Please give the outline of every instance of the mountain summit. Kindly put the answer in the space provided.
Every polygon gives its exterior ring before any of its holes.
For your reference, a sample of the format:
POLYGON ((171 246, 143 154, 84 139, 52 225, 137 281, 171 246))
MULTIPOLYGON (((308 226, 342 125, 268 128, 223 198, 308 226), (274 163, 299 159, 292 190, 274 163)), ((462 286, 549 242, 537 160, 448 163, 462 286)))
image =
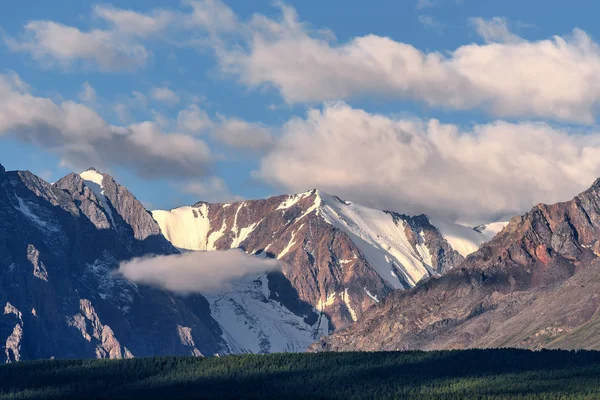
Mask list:
POLYGON ((0 305, 4 311, 0 317, 0 340, 5 361, 45 358, 113 358, 167 354, 196 355, 217 353, 226 348, 221 339, 221 331, 210 315, 207 302, 201 295, 182 298, 144 286, 137 286, 115 275, 120 261, 152 254, 176 254, 177 250, 160 234, 160 229, 151 216, 131 194, 107 175, 101 174, 103 180, 89 178, 86 174, 69 174, 52 185, 26 171, 11 171, 0 175, 0 305))
POLYGON ((408 291, 394 293, 383 302, 368 310, 366 317, 345 331, 327 338, 313 346, 313 350, 368 350, 435 349, 481 347, 572 348, 600 349, 600 322, 598 315, 600 308, 598 269, 600 264, 600 186, 597 181, 593 186, 569 201, 550 205, 539 204, 522 216, 512 218, 508 225, 493 239, 471 255, 461 264, 441 277, 427 281, 408 291))
POLYGON ((222 250, 239 247, 251 254, 263 254, 280 260, 283 273, 301 299, 329 318, 332 330, 340 329, 359 319, 370 306, 379 302, 395 289, 409 289, 423 278, 441 275, 463 261, 463 255, 452 247, 456 244, 466 256, 468 249, 475 250, 485 237, 472 229, 446 222, 441 230, 434 226, 426 216, 411 216, 368 208, 314 189, 300 194, 275 196, 263 200, 241 201, 229 204, 212 204, 201 202, 189 207, 180 207, 169 211, 159 210, 151 212, 164 234, 177 248, 192 250, 222 250))

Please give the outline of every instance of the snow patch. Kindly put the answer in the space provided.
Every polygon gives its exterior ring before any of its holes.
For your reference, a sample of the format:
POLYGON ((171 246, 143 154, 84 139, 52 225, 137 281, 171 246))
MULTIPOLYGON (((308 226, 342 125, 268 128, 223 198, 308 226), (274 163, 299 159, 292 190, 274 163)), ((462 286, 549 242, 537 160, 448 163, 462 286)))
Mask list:
POLYGON ((86 268, 83 275, 84 279, 93 281, 92 285, 96 288, 98 296, 104 300, 108 300, 125 313, 129 313, 133 299, 133 294, 138 292, 137 285, 113 273, 116 260, 110 255, 105 253, 104 258, 95 260, 94 263, 90 263, 86 264, 86 268))
POLYGON ((262 221, 262 220, 251 224, 245 227, 239 228, 238 223, 238 215, 241 209, 246 206, 246 202, 242 202, 238 208, 234 217, 234 226, 232 227, 232 231, 234 234, 234 238, 230 246, 232 248, 236 248, 240 247, 241 243, 248 238, 248 237, 252 232, 262 221))
POLYGON ((429 276, 431 272, 431 257, 426 246, 422 243, 417 253, 405 235, 405 226, 403 221, 396 223, 392 215, 384 212, 347 202, 339 201, 336 197, 320 192, 320 196, 323 200, 320 209, 324 220, 347 234, 370 264, 386 282, 396 289, 404 287, 402 283, 395 272, 400 272, 404 281, 413 287, 423 276, 429 276))
POLYGON ((151 212, 153 217, 159 225, 164 236, 175 246, 182 249, 194 251, 209 251, 216 250, 216 242, 228 232, 233 233, 233 239, 230 248, 238 248, 260 224, 262 220, 253 223, 244 227, 240 227, 238 223, 238 215, 242 209, 247 206, 247 203, 243 202, 239 204, 235 214, 232 227, 229 230, 225 219, 223 219, 220 229, 209 233, 212 229, 211 222, 208 217, 209 213, 209 205, 205 204, 195 207, 186 206, 173 209, 168 211, 164 210, 155 210, 151 212))
POLYGON ((179 248, 190 250, 207 250, 208 242, 207 234, 211 230, 211 226, 208 216, 208 207, 205 203, 198 207, 181 207, 169 211, 161 210, 156 210, 151 212, 153 217, 159 225, 164 236, 172 243, 179 248))
POLYGON ((111 226, 116 229, 116 226, 112 211, 104 194, 103 181, 103 175, 94 170, 90 169, 79 174, 82 179, 88 188, 93 192, 100 202, 102 207, 105 211, 111 222, 111 226))
POLYGON ((206 246, 206 250, 211 251, 216 250, 216 246, 215 245, 218 240, 224 236, 227 229, 227 225, 226 220, 224 217, 220 230, 212 232, 208 237, 206 246))
POLYGON ((229 290, 216 294, 209 294, 205 296, 209 302, 212 316, 220 326, 223 333, 223 339, 227 344, 230 353, 261 353, 286 352, 304 352, 312 342, 323 334, 327 334, 328 320, 322 318, 313 326, 306 324, 302 318, 293 313, 276 301, 269 299, 268 278, 265 273, 255 275, 246 277, 234 282, 229 290))
POLYGON ((350 314, 353 321, 356 322, 358 318, 357 317, 356 313, 353 309, 350 303, 350 298, 348 294, 348 288, 345 288, 344 292, 341 293, 342 300, 343 300, 350 314))
POLYGON ((320 299, 317 306, 317 310, 321 311, 322 313, 325 309, 327 307, 334 304, 336 296, 336 292, 329 294, 326 300, 324 301, 320 299))
POLYGON ((316 214, 319 215, 319 211, 321 206, 323 202, 320 192, 321 191, 316 190, 314 191, 315 195, 315 199, 313 204, 299 217, 295 220, 295 223, 299 222, 302 219, 306 216, 311 214, 311 213, 316 211, 316 214))
POLYGON ((301 200, 304 198, 308 197, 311 193, 310 191, 290 196, 275 209, 278 210, 283 210, 288 209, 295 205, 296 204, 301 200))
POLYGON ((377 296, 372 295, 366 287, 364 289, 367 295, 373 300, 377 303, 379 303, 379 301, 377 297, 377 296))
POLYGON ((287 254, 296 243, 295 239, 295 235, 301 230, 304 225, 305 224, 301 224, 299 228, 292 232, 290 240, 287 245, 277 257, 277 259, 280 259, 287 254))
POLYGON ((31 221, 44 230, 53 232, 57 232, 59 229, 55 226, 45 221, 39 216, 33 212, 34 205, 27 202, 20 197, 16 196, 18 203, 18 207, 14 207, 19 211, 31 221))
POLYGON ((455 250, 464 257, 478 250, 481 244, 487 240, 485 236, 471 228, 440 218, 436 218, 428 217, 431 224, 437 228, 442 235, 451 246, 455 250))

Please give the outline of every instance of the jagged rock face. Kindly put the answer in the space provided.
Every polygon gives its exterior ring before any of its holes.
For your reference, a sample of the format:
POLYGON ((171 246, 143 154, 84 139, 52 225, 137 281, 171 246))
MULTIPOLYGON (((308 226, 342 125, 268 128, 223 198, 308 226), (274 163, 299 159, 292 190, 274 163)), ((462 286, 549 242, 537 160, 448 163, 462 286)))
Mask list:
POLYGON ((8 361, 43 358, 129 357, 133 356, 214 354, 226 348, 218 324, 211 317, 207 300, 201 296, 178 297, 144 286, 137 286, 113 274, 120 261, 148 254, 170 254, 178 252, 160 233, 158 225, 129 192, 104 175, 100 191, 96 193, 79 175, 71 174, 52 185, 28 172, 6 172, 0 175, 0 303, 0 341, 3 357, 8 361))
POLYGON ((94 169, 90 169, 81 174, 71 173, 57 181, 54 186, 65 191, 78 203, 78 207, 81 211, 97 229, 104 229, 113 230, 118 238, 141 246, 140 251, 148 253, 156 252, 161 253, 176 253, 176 249, 161 235, 159 226, 142 204, 124 187, 116 183, 110 175, 100 173, 94 169), (136 240, 131 241, 131 236, 136 240))
POLYGON ((551 205, 539 204, 525 215, 513 218, 503 231, 470 256, 458 267, 439 278, 429 280, 408 291, 395 293, 369 311, 367 316, 346 331, 321 340, 312 346, 313 351, 330 350, 337 351, 360 350, 433 349, 480 347, 573 348, 600 349, 600 321, 598 317, 600 309, 600 262, 598 258, 600 246, 600 181, 570 201, 551 205))
POLYGON ((165 236, 177 247, 192 250, 222 250, 239 247, 252 254, 265 254, 280 260, 283 273, 302 300, 329 317, 333 329, 339 329, 359 319, 369 307, 384 298, 395 289, 413 287, 421 278, 443 273, 463 260, 425 216, 411 217, 395 213, 369 209, 314 190, 291 196, 277 196, 262 200, 246 201, 229 204, 211 204, 203 202, 169 211, 154 210, 153 214, 165 236))

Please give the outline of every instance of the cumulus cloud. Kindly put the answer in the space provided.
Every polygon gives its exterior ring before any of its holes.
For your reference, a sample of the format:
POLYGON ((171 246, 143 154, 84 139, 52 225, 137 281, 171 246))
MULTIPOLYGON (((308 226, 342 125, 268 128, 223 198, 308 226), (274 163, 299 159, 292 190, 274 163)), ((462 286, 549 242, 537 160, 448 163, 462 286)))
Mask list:
POLYGON ((205 110, 200 109, 196 104, 192 104, 184 109, 179 111, 176 122, 178 130, 191 133, 199 133, 213 126, 213 122, 205 110))
MULTIPOLYGON (((281 16, 272 17, 256 13, 246 21, 241 19, 220 0, 189 0, 182 11, 156 10, 144 13, 96 5, 92 15, 108 24, 105 28, 84 30, 50 21, 33 21, 25 25, 23 36, 3 38, 12 50, 28 52, 43 64, 61 66, 92 65, 104 71, 131 70, 145 66, 151 54, 142 43, 151 38, 170 38, 181 46, 199 44, 204 51, 207 45, 212 46, 222 72, 237 77, 242 84, 252 88, 271 87, 279 91, 287 103, 315 103, 364 96, 392 97, 420 102, 429 106, 457 110, 481 110, 494 116, 516 118, 529 117, 587 124, 595 123, 600 103, 600 46, 583 31, 576 28, 571 34, 533 41, 523 39, 511 32, 509 20, 497 17, 490 19, 472 18, 472 25, 485 43, 464 45, 448 52, 425 52, 409 44, 372 34, 352 38, 344 42, 337 41, 332 31, 314 28, 300 20, 294 8, 280 3, 281 16), (174 36, 184 31, 185 37, 174 36)), ((444 27, 430 16, 420 16, 420 20, 427 28, 439 31, 444 27)), ((435 5, 435 1, 418 1, 419 8, 435 5)))
POLYGON ((36 20, 25 24, 22 35, 14 37, 5 36, 4 41, 12 51, 28 53, 45 67, 58 67, 63 68, 82 67, 107 72, 136 70, 146 65, 151 53, 142 42, 151 38, 164 37, 166 33, 175 33, 183 30, 188 33, 199 28, 211 35, 213 40, 217 40, 216 34, 232 31, 237 28, 237 17, 230 8, 217 0, 184 1, 186 11, 158 9, 142 12, 105 5, 95 5, 92 10, 93 20, 104 22, 104 27, 86 30, 49 20, 36 20))
POLYGON ((600 174, 600 133, 572 134, 544 123, 518 123, 496 122, 465 129, 437 121, 390 117, 352 108, 344 103, 330 103, 321 110, 311 109, 305 118, 293 118, 283 128, 283 136, 278 140, 274 150, 262 159, 257 176, 288 191, 297 192, 316 187, 366 205, 408 213, 422 213, 477 222, 489 221, 497 217, 519 213, 539 202, 550 203, 567 199, 590 185, 600 174))
POLYGON ((239 118, 231 117, 219 116, 219 122, 216 126, 213 132, 213 137, 221 143, 238 150, 249 150, 256 153, 262 153, 267 151, 272 147, 274 140, 270 127, 260 123, 248 122, 239 118))
POLYGON ((583 30, 575 29, 571 35, 536 41, 517 40, 517 36, 510 33, 505 20, 499 19, 486 20, 474 19, 475 26, 483 38, 494 43, 464 45, 448 53, 424 52, 408 44, 372 34, 354 38, 342 43, 324 37, 301 21, 293 7, 282 5, 279 19, 257 14, 244 23, 244 47, 235 40, 230 46, 216 45, 216 53, 223 71, 238 76, 240 81, 250 87, 272 87, 278 90, 288 103, 311 102, 346 99, 357 96, 385 96, 414 100, 431 106, 460 110, 479 109, 499 117, 535 117, 589 124, 595 122, 600 100, 600 47, 583 30))
POLYGON ((108 167, 124 167, 143 177, 196 177, 208 174, 213 160, 211 152, 206 143, 190 135, 163 132, 156 123, 147 121, 121 126, 110 125, 93 110, 85 105, 69 100, 57 104, 50 99, 36 96, 14 74, 0 75, 0 135, 10 135, 22 141, 34 144, 60 156, 65 165, 78 168, 94 165, 108 167))
POLYGON ((82 66, 88 68, 97 68, 102 71, 133 70, 145 65, 149 57, 149 53, 143 45, 113 31, 109 30, 94 29, 87 31, 83 31, 76 27, 69 26, 51 21, 32 21, 25 25, 23 34, 20 38, 5 37, 4 41, 12 51, 29 53, 37 61, 48 67, 58 66, 64 68, 75 66, 82 66))
POLYGON ((104 6, 96 5, 93 9, 94 16, 102 19, 109 23, 113 29, 124 35, 130 35, 142 37, 147 37, 162 32, 177 18, 177 14, 173 12, 165 10, 154 10, 149 14, 145 14, 129 10, 125 10, 110 6, 104 6))
POLYGON ((243 200, 243 197, 232 195, 227 185, 223 179, 215 176, 212 176, 200 181, 194 181, 179 185, 177 187, 181 193, 194 195, 197 198, 201 200, 213 203, 230 203, 236 201, 243 200))
POLYGON ((172 90, 167 87, 156 87, 151 89, 150 97, 155 100, 166 104, 172 106, 178 104, 180 100, 179 96, 172 90))
POLYGON ((276 260, 260 258, 256 256, 250 256, 239 250, 229 250, 229 251, 197 252, 190 252, 179 255, 159 256, 134 259, 130 261, 121 263, 118 272, 127 279, 136 283, 154 286, 162 289, 182 294, 203 293, 212 292, 226 289, 232 281, 256 273, 277 270, 278 265, 276 260))
POLYGON ((175 124, 178 131, 196 134, 209 132, 211 137, 220 143, 232 149, 240 151, 248 151, 254 154, 259 154, 268 151, 272 146, 274 142, 272 128, 266 125, 256 122, 249 122, 239 118, 217 114, 215 119, 211 118, 206 111, 202 109, 195 104, 191 104, 178 112, 175 124))
POLYGON ((219 0, 203 0, 199 1, 187 1, 187 4, 192 7, 192 12, 184 17, 184 25, 191 27, 201 27, 212 33, 229 32, 238 28, 238 19, 234 12, 227 6, 219 0))

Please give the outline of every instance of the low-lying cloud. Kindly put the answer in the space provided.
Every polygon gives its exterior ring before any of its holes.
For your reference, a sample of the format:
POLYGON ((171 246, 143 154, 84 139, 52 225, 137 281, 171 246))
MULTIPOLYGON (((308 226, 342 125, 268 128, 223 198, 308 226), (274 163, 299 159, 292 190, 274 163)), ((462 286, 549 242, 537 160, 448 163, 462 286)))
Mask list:
POLYGON ((180 294, 205 293, 227 289, 232 281, 256 273, 277 270, 278 266, 277 260, 261 258, 256 256, 248 255, 242 251, 237 250, 202 252, 189 252, 179 255, 159 256, 140 258, 121 263, 118 273, 127 279, 135 283, 148 285, 180 294))

